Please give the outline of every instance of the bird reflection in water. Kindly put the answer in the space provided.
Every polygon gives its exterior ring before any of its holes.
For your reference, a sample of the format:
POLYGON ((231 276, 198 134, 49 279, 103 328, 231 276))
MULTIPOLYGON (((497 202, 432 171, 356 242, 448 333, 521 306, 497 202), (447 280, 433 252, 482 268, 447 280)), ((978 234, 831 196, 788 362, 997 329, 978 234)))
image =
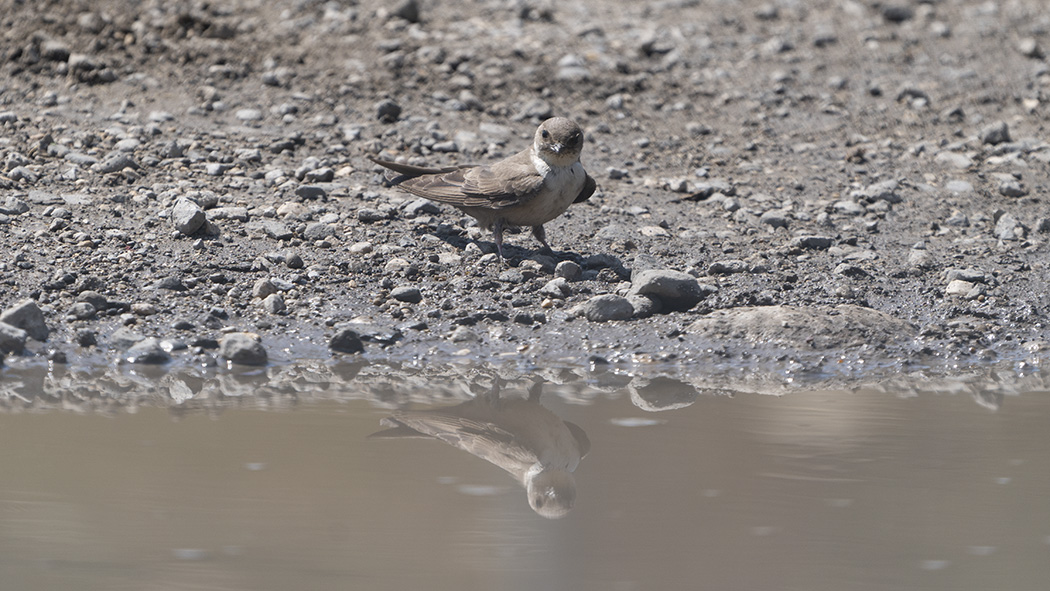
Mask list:
POLYGON ((590 448, 589 439, 578 425, 561 419, 539 403, 543 381, 534 381, 528 389, 528 397, 501 397, 501 381, 497 378, 491 390, 467 402, 454 406, 428 410, 400 410, 380 422, 388 429, 372 434, 370 438, 428 437, 438 439, 498 466, 511 474, 525 487, 530 506, 539 515, 551 519, 563 517, 573 508, 576 496, 576 486, 573 472, 590 448))

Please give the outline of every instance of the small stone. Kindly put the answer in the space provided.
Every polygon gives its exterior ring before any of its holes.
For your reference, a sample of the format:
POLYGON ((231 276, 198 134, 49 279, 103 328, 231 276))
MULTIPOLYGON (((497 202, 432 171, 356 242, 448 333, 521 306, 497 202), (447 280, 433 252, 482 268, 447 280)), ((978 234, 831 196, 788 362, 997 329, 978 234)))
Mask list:
POLYGON ((964 296, 970 292, 974 288, 975 284, 970 282, 959 279, 950 281, 945 290, 945 294, 951 296, 964 296))
POLYGON ((130 156, 124 153, 117 153, 109 156, 103 160, 91 166, 93 171, 100 174, 107 174, 119 172, 129 168, 137 171, 140 167, 130 156))
POLYGON ((191 199, 185 198, 180 198, 172 208, 171 219, 173 225, 177 231, 186 236, 189 236, 197 232, 204 224, 207 218, 205 213, 201 207, 191 199))
POLYGON ((630 319, 634 314, 634 308, 625 297, 613 294, 607 294, 594 297, 573 309, 575 312, 593 322, 601 322, 630 319))
POLYGON ((327 197, 327 193, 324 188, 316 185, 302 185, 296 188, 295 193, 297 196, 305 200, 315 200, 319 199, 323 200, 327 197))
POLYGON ((32 338, 44 343, 48 338, 50 331, 45 321, 43 313, 35 301, 31 300, 22 300, 0 314, 0 322, 22 329, 32 338))
POLYGON ((707 274, 712 276, 717 275, 726 275, 746 272, 749 269, 745 261, 737 259, 714 261, 708 268, 707 274))
POLYGON ((278 289, 271 280, 267 278, 263 278, 256 281, 253 286, 252 295, 256 298, 265 298, 270 295, 277 293, 278 289))
POLYGON ((1012 179, 1001 181, 998 186, 998 192, 1003 196, 1016 198, 1026 196, 1028 192, 1019 181, 1012 179))
POLYGON ((482 340, 476 333, 465 326, 460 325, 455 328, 449 337, 450 341, 459 343, 470 342, 478 342, 482 340))
POLYGON ((144 340, 144 336, 125 327, 121 327, 112 333, 109 339, 109 343, 112 348, 122 351, 125 351, 135 344, 144 340))
POLYGON ((245 121, 256 121, 263 118, 263 113, 261 109, 245 108, 244 109, 240 109, 235 112, 235 116, 238 120, 245 121))
POLYGON ((554 276, 558 278, 564 278, 567 282, 576 281, 581 276, 582 272, 581 268, 575 261, 563 261, 558 263, 554 270, 554 276))
POLYGON ((985 144, 996 145, 1011 141, 1008 125, 1005 121, 998 121, 987 126, 981 129, 980 134, 981 141, 985 144))
POLYGON ((279 314, 284 313, 287 309, 287 307, 283 297, 278 293, 271 293, 262 300, 262 306, 265 311, 271 314, 279 314))
POLYGON ((303 232, 303 237, 312 242, 325 239, 335 235, 336 231, 336 227, 331 224, 320 222, 315 222, 307 225, 303 232))
POLYGON ((135 364, 162 364, 170 361, 170 356, 168 352, 164 350, 159 339, 150 337, 138 342, 127 349, 124 358, 127 362, 135 364))
POLYGON ((409 303, 416 304, 422 301, 422 292, 416 287, 404 286, 393 289, 390 294, 392 298, 398 301, 409 303))
POLYGON ((647 295, 637 294, 628 294, 627 299, 632 306, 635 318, 647 318, 662 311, 661 303, 656 299, 647 295))
POLYGON ((834 242, 832 237, 811 235, 812 236, 800 236, 792 240, 791 246, 802 249, 819 250, 827 250, 834 242))
POLYGON ((540 295, 546 296, 556 299, 564 299, 571 294, 571 288, 567 279, 563 277, 556 277, 545 284, 539 291, 540 295))
POLYGON ((376 115, 378 120, 384 123, 392 123, 398 120, 401 114, 402 110, 401 106, 396 102, 390 99, 386 99, 379 102, 375 105, 376 115))
POLYGON ((882 6, 882 16, 887 22, 896 23, 901 23, 909 20, 914 17, 914 11, 910 6, 903 4, 890 4, 882 6))
POLYGON ((97 334, 94 330, 88 329, 81 329, 77 331, 75 338, 78 345, 84 347, 95 346, 97 343, 97 334))
POLYGON ((131 304, 131 312, 138 316, 150 316, 158 313, 158 309, 154 304, 146 302, 139 302, 131 304))
POLYGON ((152 285, 154 289, 174 291, 188 291, 186 285, 177 277, 166 277, 158 280, 152 285))
POLYGON ((759 221, 761 223, 766 224, 773 228, 788 228, 790 222, 787 211, 782 210, 770 210, 765 212, 760 216, 759 221))
POLYGON ((267 353, 261 342, 261 337, 254 333, 237 332, 225 335, 219 342, 219 357, 236 364, 255 366, 265 365, 267 361, 267 353))
POLYGON ((967 181, 963 180, 952 180, 946 183, 945 188, 949 191, 956 194, 965 194, 974 192, 973 185, 967 181))
POLYGON ((1000 240, 1007 241, 1014 241, 1023 240, 1027 230, 1016 219, 1011 213, 1004 213, 999 219, 996 224, 994 231, 995 236, 1000 240))
POLYGON ((702 286, 695 277, 684 272, 672 270, 648 270, 637 273, 632 279, 632 283, 629 295, 644 295, 656 300, 660 303, 660 308, 669 311, 686 311, 693 307, 713 291, 707 286, 702 286))
POLYGON ((984 272, 977 269, 968 268, 970 269, 951 269, 946 272, 946 277, 949 282, 956 280, 960 280, 972 283, 983 283, 987 282, 987 276, 984 272))
POLYGON ((948 151, 943 151, 938 153, 935 157, 935 162, 957 169, 967 169, 973 166, 973 160, 964 154, 948 151))
POLYGON ((1026 57, 1033 59, 1041 59, 1043 56, 1043 52, 1037 40, 1031 37, 1022 38, 1018 43, 1017 48, 1020 53, 1026 57))
POLYGON ((358 333, 352 329, 348 328, 342 328, 335 333, 331 338, 329 342, 329 348, 333 351, 344 353, 359 353, 364 351, 364 345, 358 333))
POLYGON ((89 302, 76 302, 68 309, 68 316, 69 316, 77 320, 89 320, 95 318, 97 312, 97 308, 89 302))

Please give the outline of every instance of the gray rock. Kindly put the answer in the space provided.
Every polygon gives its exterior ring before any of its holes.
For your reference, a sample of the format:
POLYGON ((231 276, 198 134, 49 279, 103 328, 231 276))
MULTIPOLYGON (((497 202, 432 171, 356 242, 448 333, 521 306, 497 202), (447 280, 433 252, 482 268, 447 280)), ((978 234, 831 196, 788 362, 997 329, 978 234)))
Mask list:
POLYGON ((420 8, 417 0, 404 0, 391 11, 392 15, 399 17, 411 23, 416 23, 420 22, 420 8))
POLYGON ((952 296, 966 296, 977 284, 959 279, 955 279, 950 281, 945 289, 945 294, 952 296))
POLYGON ((123 153, 116 153, 108 156, 103 160, 91 166, 93 171, 100 174, 108 174, 122 171, 127 168, 137 170, 141 167, 127 154, 123 153))
POLYGON ((280 314, 286 311, 287 307, 283 297, 278 293, 271 293, 262 300, 262 306, 264 310, 271 314, 280 314))
POLYGON ((127 362, 135 364, 162 364, 170 361, 170 356, 168 352, 163 349, 160 339, 150 337, 142 340, 136 343, 127 349, 124 358, 127 362))
POLYGON ((22 329, 32 338, 38 341, 43 342, 47 340, 50 333, 42 312, 36 302, 32 300, 23 300, 3 312, 0 316, 0 322, 22 329))
POLYGON ((736 259, 727 259, 713 262, 707 269, 707 274, 712 276, 717 275, 726 275, 746 272, 748 268, 746 261, 736 259))
POLYGON ((593 322, 601 322, 630 319, 634 314, 634 308, 625 297, 613 294, 606 294, 594 297, 574 308, 576 314, 584 317, 593 322))
POLYGON ((0 321, 0 356, 9 353, 21 353, 24 349, 26 341, 29 335, 26 331, 6 323, 0 321))
POLYGON ((307 185, 301 185, 295 189, 295 194, 301 198, 307 200, 325 199, 327 197, 327 193, 325 189, 319 186, 306 184, 307 185))
POLYGON ((238 120, 245 121, 256 121, 263 118, 263 113, 260 109, 248 108, 240 109, 235 112, 235 116, 238 120))
POLYGON ((349 328, 342 328, 335 333, 331 338, 329 342, 329 348, 333 351, 344 353, 359 353, 364 351, 364 347, 363 342, 357 332, 349 328))
POLYGON ((899 203, 903 200, 899 193, 899 184, 895 179, 888 180, 872 184, 857 192, 862 197, 870 201, 886 201, 893 204, 899 203))
POLYGON ((967 181, 958 179, 949 181, 946 183, 945 188, 952 193, 960 194, 964 194, 973 192, 973 185, 967 181))
POLYGON ((237 332, 225 335, 219 342, 219 357, 236 364, 255 366, 265 365, 268 359, 266 351, 261 342, 260 336, 254 333, 237 332))
POLYGON ((190 199, 184 198, 179 198, 173 207, 171 213, 171 220, 175 229, 184 235, 189 236, 197 232, 204 224, 207 218, 205 212, 197 203, 190 199))
POLYGON ((78 320, 89 320, 95 318, 98 308, 89 302, 76 302, 68 309, 68 315, 78 320))
POLYGON ((282 241, 291 239, 294 235, 290 228, 285 224, 281 222, 272 220, 267 220, 262 223, 262 230, 271 238, 282 241))
POLYGON ((278 289, 271 280, 267 278, 263 278, 256 281, 253 286, 252 295, 256 298, 265 298, 270 295, 277 293, 278 289))
POLYGON ((0 213, 13 216, 17 216, 29 211, 30 207, 26 202, 10 194, 0 206, 0 213))
POLYGON ((659 301, 661 309, 669 311, 686 311, 693 307, 712 292, 708 286, 702 286, 695 277, 681 271, 669 270, 648 270, 637 274, 633 279, 629 295, 644 295, 659 301))
POLYGON ((763 213, 759 218, 759 222, 770 226, 773 228, 777 228, 781 227, 785 228, 789 227, 790 221, 787 211, 782 210, 770 210, 763 213))
POLYGON ((948 281, 960 280, 973 283, 987 283, 987 275, 982 271, 970 268, 968 269, 951 269, 946 272, 946 277, 948 281))
POLYGON ((389 295, 394 299, 398 301, 415 304, 422 301, 422 292, 416 287, 406 286, 394 288, 389 295))
POLYGON ((1011 141, 1008 125, 1005 121, 998 121, 987 126, 981 129, 980 134, 980 139, 983 144, 995 145, 1011 141))
POLYGON ((1018 222, 1014 216, 1008 213, 1001 215, 995 226, 994 233, 995 237, 1004 241, 1011 241, 1024 240, 1026 233, 1026 228, 1018 222))
POLYGON ((637 294, 627 294, 627 299, 632 306, 635 318, 647 318, 663 311, 660 302, 652 297, 647 295, 637 294))
POLYGON ((545 284, 539 291, 540 295, 557 299, 564 299, 571 294, 571 288, 566 278, 562 277, 556 277, 545 284))
POLYGON ((941 151, 935 157, 935 162, 957 169, 967 169, 973 166, 973 161, 971 158, 964 154, 948 151, 941 151))
POLYGON ((833 243, 833 238, 825 236, 811 235, 809 236, 800 236, 793 239, 790 243, 792 247, 804 249, 817 250, 827 250, 833 243))
POLYGON ((307 225, 303 232, 303 237, 308 240, 313 241, 323 240, 334 235, 337 229, 331 224, 319 222, 315 222, 307 225))
POLYGON ((392 123, 397 121, 401 114, 402 110, 401 106, 396 102, 390 99, 386 99, 379 102, 375 105, 376 115, 378 120, 384 123, 392 123))
POLYGON ((478 342, 482 341, 479 335, 467 327, 462 325, 456 327, 450 335, 449 340, 457 343, 478 342))
POLYGON ((1008 197, 1022 197, 1028 194, 1028 192, 1020 182, 1014 179, 1003 179, 998 185, 998 192, 1002 195, 1008 197))
POLYGON ((76 332, 75 339, 78 345, 82 347, 86 347, 95 346, 97 343, 97 334, 94 330, 88 329, 81 329, 76 332))
POLYGON ((172 291, 188 291, 186 285, 177 277, 165 277, 157 280, 153 285, 153 289, 167 290, 172 291))
POLYGON ((128 328, 122 327, 113 332, 110 336, 109 343, 112 348, 123 351, 127 350, 135 344, 144 340, 145 336, 139 333, 135 332, 128 328))
POLYGON ((556 266, 554 270, 554 276, 557 278, 562 278, 569 282, 578 280, 582 273, 581 267, 573 261, 561 261, 556 266))

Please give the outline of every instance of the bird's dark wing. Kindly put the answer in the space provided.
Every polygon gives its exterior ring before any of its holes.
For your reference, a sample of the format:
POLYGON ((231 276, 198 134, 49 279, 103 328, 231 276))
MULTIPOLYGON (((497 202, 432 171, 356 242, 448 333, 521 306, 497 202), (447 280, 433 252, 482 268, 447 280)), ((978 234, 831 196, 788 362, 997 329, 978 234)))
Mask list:
POLYGON ((590 175, 586 175, 585 179, 585 183, 578 196, 573 201, 574 204, 583 202, 589 199, 596 189, 596 182, 590 175))

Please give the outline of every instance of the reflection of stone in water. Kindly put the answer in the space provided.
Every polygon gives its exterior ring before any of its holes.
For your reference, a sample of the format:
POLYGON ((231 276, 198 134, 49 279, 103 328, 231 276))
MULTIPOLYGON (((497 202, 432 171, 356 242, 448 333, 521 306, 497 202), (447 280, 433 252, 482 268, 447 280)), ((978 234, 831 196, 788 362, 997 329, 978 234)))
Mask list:
POLYGON ((660 411, 677 409, 692 405, 698 397, 698 393, 695 387, 677 380, 665 377, 657 377, 652 379, 638 378, 633 379, 628 387, 632 402, 637 407, 647 411, 660 411))
MULTIPOLYGON (((542 382, 536 382, 529 389, 529 398, 501 398, 498 378, 491 391, 456 406, 420 411, 397 411, 380 423, 390 428, 370 435, 376 438, 428 437, 438 439, 498 466, 514 476, 526 489, 530 506, 539 514, 548 518, 562 517, 574 506, 576 495, 576 488, 573 472, 589 450, 590 443, 582 429, 573 423, 563 421, 552 412, 539 404, 542 382)), ((461 486, 460 491, 470 494, 461 486)))

